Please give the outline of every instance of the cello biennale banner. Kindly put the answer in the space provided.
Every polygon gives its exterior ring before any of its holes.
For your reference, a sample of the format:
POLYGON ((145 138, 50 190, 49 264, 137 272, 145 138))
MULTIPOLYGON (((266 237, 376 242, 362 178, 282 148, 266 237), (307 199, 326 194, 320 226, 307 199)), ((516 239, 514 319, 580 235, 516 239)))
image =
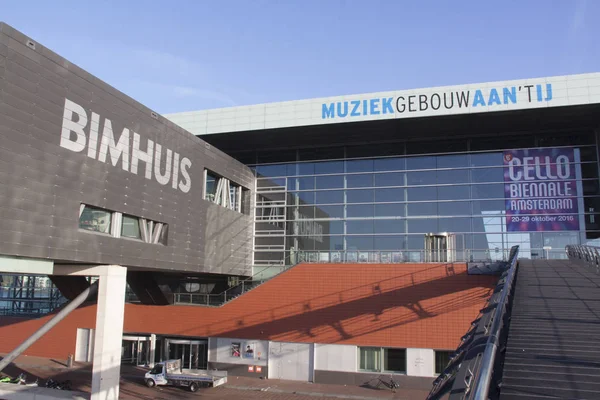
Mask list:
POLYGON ((506 227, 508 232, 529 231, 574 231, 579 230, 578 204, 578 188, 577 179, 579 166, 576 162, 576 153, 574 148, 546 148, 542 149, 530 149, 508 150, 504 152, 504 173, 506 216, 506 227))

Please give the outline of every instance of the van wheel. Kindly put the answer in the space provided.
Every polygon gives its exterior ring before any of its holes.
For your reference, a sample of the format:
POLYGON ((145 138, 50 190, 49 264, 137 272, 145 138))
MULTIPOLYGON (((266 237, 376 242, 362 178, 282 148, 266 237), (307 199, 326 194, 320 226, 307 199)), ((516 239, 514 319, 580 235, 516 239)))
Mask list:
POLYGON ((197 391, 199 387, 197 383, 196 382, 192 382, 189 386, 189 390, 192 392, 196 392, 197 391))
POLYGON ((146 382, 146 386, 150 388, 152 388, 156 386, 156 384, 154 380, 152 379, 147 379, 146 382))

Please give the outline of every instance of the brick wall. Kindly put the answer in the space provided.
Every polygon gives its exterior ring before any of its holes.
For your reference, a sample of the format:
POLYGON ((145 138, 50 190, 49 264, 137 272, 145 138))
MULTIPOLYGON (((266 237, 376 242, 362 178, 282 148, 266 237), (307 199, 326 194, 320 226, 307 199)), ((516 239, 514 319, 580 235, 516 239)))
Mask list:
MULTIPOLYGON (((283 341, 349 344, 407 348, 453 349, 485 303, 498 277, 467 275, 465 264, 355 264, 306 264, 298 266, 222 307, 126 305, 124 331, 128 332, 201 337, 222 337, 259 339, 283 341)), ((88 305, 79 308, 30 348, 26 354, 48 357, 64 357, 75 350, 76 328, 94 328, 96 307, 88 305)), ((34 320, 3 317, 0 321, 0 352, 10 351, 50 317, 34 320)))

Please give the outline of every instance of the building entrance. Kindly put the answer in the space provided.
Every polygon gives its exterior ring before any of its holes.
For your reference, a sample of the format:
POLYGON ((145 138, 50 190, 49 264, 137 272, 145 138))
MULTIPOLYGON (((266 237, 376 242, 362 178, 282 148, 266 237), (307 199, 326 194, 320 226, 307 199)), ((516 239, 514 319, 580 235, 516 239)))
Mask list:
POLYGON ((150 361, 149 357, 150 355, 149 348, 150 350, 150 338, 146 336, 123 336, 122 347, 121 362, 141 366, 149 365, 150 361))
POLYGON ((207 369, 208 341, 206 340, 196 340, 174 339, 165 339, 165 348, 167 359, 178 359, 182 361, 182 368, 187 369, 207 369))
POLYGON ((443 232, 445 233, 431 233, 425 234, 425 241, 424 245, 425 251, 425 262, 454 262, 456 259, 456 238, 454 234, 443 232))

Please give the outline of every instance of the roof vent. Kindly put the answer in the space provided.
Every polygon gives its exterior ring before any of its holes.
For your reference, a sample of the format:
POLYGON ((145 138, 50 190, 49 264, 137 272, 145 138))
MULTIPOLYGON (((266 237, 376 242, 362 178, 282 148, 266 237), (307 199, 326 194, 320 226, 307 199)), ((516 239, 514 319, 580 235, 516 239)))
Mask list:
POLYGON ((27 39, 26 45, 30 48, 34 50, 36 49, 36 45, 33 41, 29 39, 28 41, 27 39))
POLYGON ((158 114, 155 112, 151 112, 151 114, 152 118, 157 119, 158 119, 158 114))

